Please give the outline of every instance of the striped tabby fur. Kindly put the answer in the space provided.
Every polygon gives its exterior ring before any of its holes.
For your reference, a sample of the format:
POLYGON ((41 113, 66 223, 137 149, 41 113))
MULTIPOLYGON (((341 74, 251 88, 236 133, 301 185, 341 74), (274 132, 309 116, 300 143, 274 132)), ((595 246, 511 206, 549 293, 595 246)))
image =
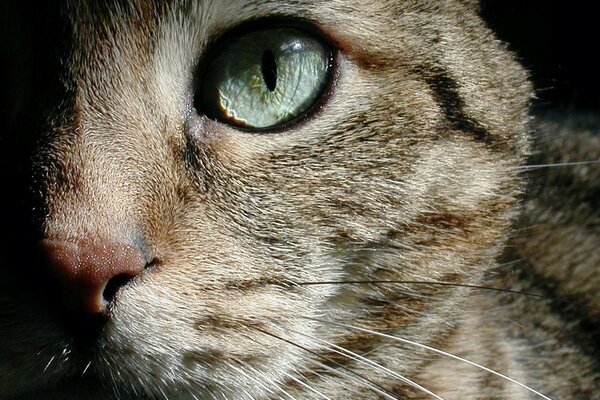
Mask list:
MULTIPOLYGON (((62 59, 60 92, 34 154, 28 186, 34 191, 36 225, 44 237, 72 240, 83 237, 111 239, 136 236, 160 262, 120 290, 100 339, 85 353, 75 346, 46 301, 53 283, 15 285, 39 273, 40 265, 13 257, 10 244, 27 242, 14 231, 3 233, 0 278, 0 399, 431 399, 600 399, 598 332, 600 237, 598 233, 600 166, 593 164, 546 168, 523 168, 530 156, 534 164, 599 160, 600 146, 594 122, 563 125, 545 118, 534 141, 529 106, 533 93, 526 72, 479 18, 475 0, 287 0, 279 1, 201 0, 88 2, 71 0, 62 6, 67 47, 62 59), (255 135, 190 114, 190 81, 197 63, 210 42, 244 21, 275 16, 315 23, 339 50, 334 88, 321 109, 306 121, 274 134, 255 135)), ((16 129, 1 135, 12 144, 16 129)), ((2 152, 9 161, 10 146, 2 152)))

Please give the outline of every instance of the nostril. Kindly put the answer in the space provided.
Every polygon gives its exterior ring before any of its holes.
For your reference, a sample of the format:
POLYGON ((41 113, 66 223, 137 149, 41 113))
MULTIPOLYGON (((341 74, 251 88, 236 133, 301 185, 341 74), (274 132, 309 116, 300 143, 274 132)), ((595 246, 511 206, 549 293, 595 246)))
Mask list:
POLYGON ((110 304, 112 302, 120 288, 126 285, 130 281, 135 277, 127 274, 120 274, 110 279, 107 283, 103 291, 102 296, 105 301, 110 304))
MULTIPOLYGON (((107 283, 103 291, 102 296, 103 300, 108 304, 112 303, 120 288, 125 286, 137 275, 133 275, 126 273, 122 273, 110 279, 107 283)), ((161 260, 155 257, 149 262, 144 266, 144 270, 151 270, 157 267, 161 260)))
POLYGON ((158 267, 161 262, 161 261, 159 258, 155 257, 149 262, 145 265, 144 269, 147 270, 152 270, 158 267))

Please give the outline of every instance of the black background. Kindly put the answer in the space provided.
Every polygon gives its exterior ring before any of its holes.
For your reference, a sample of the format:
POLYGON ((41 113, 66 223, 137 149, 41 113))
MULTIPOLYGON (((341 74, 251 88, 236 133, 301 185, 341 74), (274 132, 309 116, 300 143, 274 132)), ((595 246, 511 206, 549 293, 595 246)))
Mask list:
POLYGON ((594 1, 512 0, 482 0, 482 15, 499 37, 510 44, 510 48, 518 54, 520 60, 531 72, 537 91, 538 98, 537 107, 558 107, 570 110, 600 111, 600 65, 599 59, 600 25, 600 14, 597 10, 598 3, 594 1))

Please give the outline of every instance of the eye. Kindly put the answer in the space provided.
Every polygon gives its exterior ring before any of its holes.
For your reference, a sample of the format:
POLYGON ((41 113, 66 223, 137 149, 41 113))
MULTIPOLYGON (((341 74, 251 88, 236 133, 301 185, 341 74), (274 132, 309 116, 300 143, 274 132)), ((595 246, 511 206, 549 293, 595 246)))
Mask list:
POLYGON ((250 32, 236 37, 226 42, 208 61, 203 74, 199 76, 195 101, 197 109, 209 117, 239 127, 251 129, 263 129, 276 127, 303 116, 320 98, 328 85, 332 63, 332 51, 329 45, 316 36, 297 28, 270 28, 250 32))

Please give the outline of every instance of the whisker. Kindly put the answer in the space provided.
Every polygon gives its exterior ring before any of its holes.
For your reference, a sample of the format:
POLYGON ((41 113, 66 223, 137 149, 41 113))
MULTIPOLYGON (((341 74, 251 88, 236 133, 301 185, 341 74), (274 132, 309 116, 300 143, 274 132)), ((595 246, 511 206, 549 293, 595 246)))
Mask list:
MULTIPOLYGON (((224 361, 224 364, 228 367, 247 377, 251 380, 256 382, 255 378, 251 377, 244 371, 242 367, 238 367, 231 362, 227 361, 224 361)), ((245 399, 256 400, 255 396, 253 394, 249 393, 245 385, 243 386, 237 386, 237 390, 243 393, 245 399)), ((229 400, 229 398, 223 390, 219 388, 219 392, 221 396, 221 399, 229 400)), ((274 394, 269 388, 266 388, 257 382, 259 386, 265 388, 269 393, 274 394)), ((240 364, 242 363, 234 357, 233 362, 240 364)), ((214 396, 211 392, 211 394, 214 399, 214 396)))
POLYGON ((55 359, 56 356, 52 356, 46 365, 43 371, 44 372, 46 372, 55 359))
POLYGON ((354 281, 350 280, 351 281, 324 281, 302 282, 293 283, 297 286, 333 285, 354 285, 373 284, 373 285, 388 284, 425 285, 435 285, 444 286, 463 287, 480 290, 487 290, 506 293, 517 294, 545 299, 549 298, 540 294, 507 289, 476 285, 455 283, 453 282, 429 281, 412 281, 390 280, 358 280, 354 281))
MULTIPOLYGON (((233 369, 237 371, 239 373, 251 380, 271 394, 276 395, 272 388, 270 388, 262 382, 256 378, 254 377, 253 377, 241 368, 235 366, 230 363, 229 366, 233 369)), ((254 398, 254 395, 250 397, 254 398)))
MULTIPOLYGON (((391 398, 388 393, 384 392, 382 387, 376 384, 379 388, 369 383, 368 378, 366 384, 357 379, 356 375, 362 378, 363 382, 366 379, 359 374, 346 368, 338 363, 323 356, 318 355, 319 357, 324 359, 331 363, 341 367, 343 369, 339 370, 320 362, 305 355, 302 355, 308 362, 335 375, 353 380, 356 382, 364 384, 364 387, 368 388, 381 395, 387 398, 391 398), (354 375, 352 375, 345 371, 346 369, 354 375)), ((308 374, 315 375, 320 378, 324 378, 324 376, 316 370, 309 367, 311 366, 306 366, 302 368, 304 368, 308 374)), ((298 372, 300 375, 305 376, 304 373, 298 372)), ((398 399, 395 397, 391 397, 393 399, 398 399)))
POLYGON ((593 164, 599 164, 600 160, 593 160, 589 161, 566 162, 559 163, 547 164, 526 165, 514 168, 520 170, 531 170, 543 168, 548 168, 568 166, 588 165, 593 164))
MULTIPOLYGON (((369 386, 372 390, 376 391, 380 394, 389 399, 394 400, 402 400, 389 393, 386 389, 382 387, 377 383, 352 370, 333 360, 327 357, 317 353, 305 347, 286 339, 279 336, 256 327, 252 327, 257 331, 282 341, 305 351, 310 354, 315 356, 335 365, 340 368, 361 379, 370 384, 369 386)), ((328 366, 327 369, 331 369, 335 371, 336 370, 328 366)), ((314 359, 313 362, 317 362, 314 359)))
MULTIPOLYGON (((315 360, 310 361, 319 367, 324 369, 332 373, 352 379, 356 379, 356 376, 353 376, 344 370, 348 370, 348 371, 354 375, 362 376, 359 374, 347 369, 342 366, 343 370, 336 369, 323 363, 319 362, 315 360)), ((395 400, 408 400, 403 398, 402 399, 392 396, 384 389, 380 386, 375 383, 375 385, 371 384, 367 382, 365 386, 370 389, 384 397, 388 399, 395 400)), ((363 377, 363 381, 364 380, 370 381, 363 377)))
MULTIPOLYGON (((304 386, 308 389, 322 396, 327 399, 331 400, 326 396, 319 392, 315 389, 311 387, 307 384, 301 381, 290 374, 289 373, 285 373, 288 377, 296 381, 300 384, 304 386)), ((290 397, 295 400, 295 398, 281 387, 282 386, 278 384, 269 379, 270 383, 274 383, 277 388, 286 394, 290 397)), ((242 335, 256 343, 261 343, 252 338, 246 335, 242 335)), ((254 368, 250 367, 251 368, 264 378, 266 378, 265 376, 254 368)), ((238 367, 235 367, 230 363, 227 364, 239 371, 238 367)), ((275 395, 270 389, 266 388, 266 390, 275 395)), ((252 380, 254 378, 248 377, 252 380)), ((249 397, 255 397, 253 396, 249 395, 249 397)), ((312 370, 311 373, 315 373, 312 370)))
POLYGON ((81 377, 83 377, 88 370, 92 363, 91 359, 86 365, 82 372, 81 377))
POLYGON ((322 339, 316 338, 300 332, 292 331, 311 339, 318 341, 329 346, 329 350, 359 362, 360 363, 370 365, 381 371, 387 372, 396 378, 405 383, 439 400, 444 400, 443 398, 424 387, 398 373, 383 366, 367 358, 349 350, 322 339), (338 351, 334 350, 334 348, 340 350, 338 351))
POLYGON ((372 334, 415 346, 459 361, 464 362, 485 371, 509 381, 533 393, 546 400, 553 400, 532 388, 520 382, 501 373, 479 364, 469 360, 445 351, 407 339, 378 332, 363 328, 341 323, 309 317, 303 317, 306 319, 337 326, 372 334))
MULTIPOLYGON (((296 371, 300 376, 306 377, 306 374, 315 375, 321 379, 327 378, 317 370, 311 367, 316 366, 333 374, 339 376, 345 377, 355 381, 356 382, 363 383, 355 377, 342 370, 338 370, 332 367, 318 361, 304 354, 300 354, 310 365, 303 366, 304 372, 296 371)), ((372 386, 368 383, 366 383, 365 387, 372 389, 378 393, 383 394, 381 395, 386 396, 386 394, 382 392, 378 389, 372 386)))
POLYGON ((259 371, 258 371, 254 368, 252 368, 255 372, 259 374, 262 378, 273 385, 276 389, 276 390, 280 391, 291 399, 293 400, 297 400, 297 399, 284 389, 281 385, 274 381, 263 373, 259 371))
POLYGON ((301 380, 288 373, 285 373, 286 376, 292 380, 306 389, 318 395, 327 400, 332 400, 332 399, 317 390, 301 380))

